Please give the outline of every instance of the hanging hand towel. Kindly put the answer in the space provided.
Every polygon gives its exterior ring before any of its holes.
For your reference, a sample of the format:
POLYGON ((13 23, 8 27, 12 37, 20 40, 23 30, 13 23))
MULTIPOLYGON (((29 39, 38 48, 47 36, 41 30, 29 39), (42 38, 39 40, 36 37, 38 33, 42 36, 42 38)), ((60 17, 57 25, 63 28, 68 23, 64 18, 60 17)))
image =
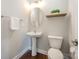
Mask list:
POLYGON ((11 19, 10 26, 11 30, 19 30, 20 28, 20 19, 16 17, 11 17, 11 19))

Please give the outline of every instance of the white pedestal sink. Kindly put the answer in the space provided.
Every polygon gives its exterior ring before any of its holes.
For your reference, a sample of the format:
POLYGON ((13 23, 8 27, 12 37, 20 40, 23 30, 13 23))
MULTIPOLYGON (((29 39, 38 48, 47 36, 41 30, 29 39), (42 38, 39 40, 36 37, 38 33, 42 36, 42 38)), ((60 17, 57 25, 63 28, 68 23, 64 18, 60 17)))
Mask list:
POLYGON ((32 39, 32 56, 36 56, 37 54, 36 42, 36 38, 39 38, 42 34, 42 32, 27 32, 26 35, 30 36, 32 39))

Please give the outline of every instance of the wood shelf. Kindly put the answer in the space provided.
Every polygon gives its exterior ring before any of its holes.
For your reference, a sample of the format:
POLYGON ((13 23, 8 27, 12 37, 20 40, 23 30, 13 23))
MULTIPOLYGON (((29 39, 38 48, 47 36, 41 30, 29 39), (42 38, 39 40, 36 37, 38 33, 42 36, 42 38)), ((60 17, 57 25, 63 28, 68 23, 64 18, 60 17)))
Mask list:
POLYGON ((51 13, 45 16, 48 17, 59 17, 66 16, 68 14, 66 13, 51 13))

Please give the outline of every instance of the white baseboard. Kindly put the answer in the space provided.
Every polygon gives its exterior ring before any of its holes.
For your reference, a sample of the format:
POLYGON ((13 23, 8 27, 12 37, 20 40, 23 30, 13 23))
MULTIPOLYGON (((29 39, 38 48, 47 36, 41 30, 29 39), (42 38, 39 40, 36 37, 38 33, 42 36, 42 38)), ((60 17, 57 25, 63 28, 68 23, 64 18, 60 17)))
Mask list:
MULTIPOLYGON (((26 51, 31 50, 31 47, 27 48, 26 48, 21 52, 12 59, 19 59, 23 54, 24 56, 24 54, 26 51)), ((37 51, 38 52, 42 54, 47 55, 47 51, 45 51, 43 50, 38 48, 37 51)))
POLYGON ((31 47, 27 48, 26 48, 21 52, 12 59, 18 59, 23 55, 24 55, 25 52, 31 49, 29 48, 31 47))
MULTIPOLYGON (((37 52, 45 55, 48 55, 48 52, 44 50, 37 48, 37 52)), ((30 50, 32 50, 31 48, 30 50)))
MULTIPOLYGON (((45 55, 48 55, 48 52, 44 50, 37 48, 37 52, 45 55)), ((28 49, 33 50, 31 48, 28 49)))
POLYGON ((44 50, 38 48, 37 52, 42 53, 40 54, 48 55, 48 52, 44 50))

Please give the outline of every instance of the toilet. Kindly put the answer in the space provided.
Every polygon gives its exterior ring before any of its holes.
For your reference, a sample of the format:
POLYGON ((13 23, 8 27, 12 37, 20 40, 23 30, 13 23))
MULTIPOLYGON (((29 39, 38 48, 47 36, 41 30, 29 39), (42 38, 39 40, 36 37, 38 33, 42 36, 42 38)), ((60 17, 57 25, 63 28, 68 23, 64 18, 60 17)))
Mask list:
POLYGON ((64 38, 60 36, 56 36, 48 35, 49 44, 51 48, 48 50, 48 59, 64 59, 64 57, 61 51, 60 50, 62 43, 63 39, 64 38))

